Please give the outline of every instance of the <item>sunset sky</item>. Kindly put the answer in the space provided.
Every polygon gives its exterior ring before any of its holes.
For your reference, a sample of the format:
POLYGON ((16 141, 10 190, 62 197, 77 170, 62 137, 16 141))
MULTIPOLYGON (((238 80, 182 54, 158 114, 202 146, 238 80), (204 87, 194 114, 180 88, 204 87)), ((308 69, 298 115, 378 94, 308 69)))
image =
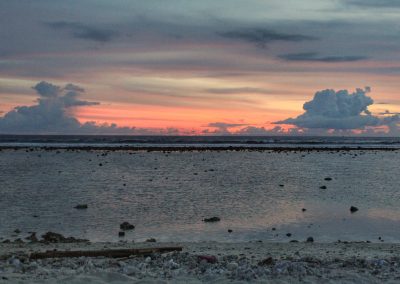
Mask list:
POLYGON ((0 133, 135 134, 266 134, 340 134, 363 133, 367 135, 399 135, 400 87, 400 1, 388 0, 289 0, 285 1, 265 0, 151 0, 147 1, 123 0, 15 0, 0 2, 0 117, 0 133))

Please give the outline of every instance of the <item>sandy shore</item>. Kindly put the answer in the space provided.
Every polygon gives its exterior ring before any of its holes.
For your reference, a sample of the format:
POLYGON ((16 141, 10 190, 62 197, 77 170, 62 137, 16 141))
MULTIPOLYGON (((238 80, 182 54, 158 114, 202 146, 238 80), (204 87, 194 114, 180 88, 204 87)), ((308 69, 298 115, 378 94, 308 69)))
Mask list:
POLYGON ((87 243, 57 244, 26 243, 22 244, 0 244, 0 283, 124 283, 128 282, 145 283, 237 283, 246 282, 269 283, 398 283, 400 279, 400 244, 344 243, 264 243, 260 242, 240 243, 225 243, 202 242, 198 243, 87 243), (163 246, 182 246, 184 251, 117 259, 100 257, 96 258, 76 258, 29 260, 30 252, 52 250, 95 250, 125 248, 161 247, 163 246), (202 260, 198 256, 214 256, 217 262, 202 260))

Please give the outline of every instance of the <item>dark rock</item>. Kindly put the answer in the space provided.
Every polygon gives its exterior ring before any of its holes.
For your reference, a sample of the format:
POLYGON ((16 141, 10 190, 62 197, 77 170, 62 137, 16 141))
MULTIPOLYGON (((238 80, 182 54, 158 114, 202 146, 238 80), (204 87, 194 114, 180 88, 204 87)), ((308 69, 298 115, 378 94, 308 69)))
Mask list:
POLYGON ((228 229, 228 233, 232 233, 233 231, 234 230, 228 229))
POLYGON ((145 241, 146 242, 156 242, 156 239, 154 238, 150 238, 145 241))
POLYGON ((302 212, 304 212, 308 209, 303 208, 302 207, 302 212))
POLYGON ((43 235, 42 234, 42 238, 41 242, 48 243, 71 243, 84 242, 88 242, 88 240, 84 239, 79 239, 72 237, 64 237, 63 235, 56 233, 52 232, 48 232, 43 235))
POLYGON ((272 257, 269 257, 265 259, 260 261, 258 264, 260 266, 270 266, 274 264, 274 261, 272 257))
POLYGON ((298 243, 300 241, 296 240, 291 240, 290 243, 298 243))
POLYGON ((123 230, 132 230, 136 227, 128 222, 122 222, 124 223, 120 224, 120 229, 123 230))
POLYGON ((218 217, 210 217, 212 218, 206 218, 202 220, 205 222, 219 222, 221 219, 218 217))
POLYGON ((353 213, 357 212, 359 209, 357 207, 353 206, 350 207, 350 212, 353 213))
POLYGON ((82 209, 87 209, 88 207, 88 205, 86 204, 79 204, 77 205, 73 208, 81 210, 82 209))
POLYGON ((327 189, 327 187, 325 186, 320 186, 320 189, 327 189))
POLYGON ((21 244, 25 242, 20 238, 18 238, 14 240, 14 243, 19 244, 21 244))
POLYGON ((33 242, 38 242, 38 239, 35 232, 32 232, 30 236, 26 237, 25 239, 30 241, 33 242))
POLYGON ((282 184, 278 185, 281 187, 284 187, 284 185, 282 184))
POLYGON ((293 235, 291 233, 287 233, 286 235, 287 237, 291 237, 293 235))
POLYGON ((314 241, 313 237, 308 237, 306 241, 306 242, 310 243, 314 242, 314 241))
POLYGON ((275 231, 277 229, 274 227, 273 226, 272 231, 275 231))
POLYGON ((119 238, 120 237, 124 237, 125 236, 125 232, 121 231, 118 233, 119 238))
POLYGON ((323 180, 327 181, 331 181, 333 179, 329 177, 327 177, 323 180))
POLYGON ((18 234, 22 232, 18 229, 16 229, 15 231, 14 229, 14 233, 18 234))

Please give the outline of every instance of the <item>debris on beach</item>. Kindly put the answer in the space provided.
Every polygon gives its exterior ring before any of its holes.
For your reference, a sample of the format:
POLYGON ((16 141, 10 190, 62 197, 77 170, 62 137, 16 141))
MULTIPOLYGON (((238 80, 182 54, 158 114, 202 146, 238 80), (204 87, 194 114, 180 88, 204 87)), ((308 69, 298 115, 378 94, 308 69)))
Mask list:
POLYGON ((198 257, 199 261, 204 261, 208 263, 215 263, 217 262, 217 258, 215 256, 211 255, 199 255, 198 257))
POLYGON ((219 222, 221 219, 218 217, 210 217, 212 218, 206 218, 202 220, 205 222, 219 222))
POLYGON ((123 230, 132 230, 136 227, 128 222, 124 222, 120 224, 120 229, 123 230))
POLYGON ((272 257, 267 257, 269 258, 264 259, 259 262, 258 263, 259 266, 269 266, 274 264, 274 261, 272 257))
POLYGON ((178 246, 173 246, 169 247, 142 248, 134 249, 115 249, 93 250, 83 250, 75 251, 71 250, 63 251, 53 250, 49 250, 45 252, 34 252, 29 255, 29 259, 35 259, 58 258, 67 258, 90 257, 102 257, 117 258, 128 257, 133 255, 142 256, 146 256, 157 253, 165 253, 182 251, 183 248, 178 246))

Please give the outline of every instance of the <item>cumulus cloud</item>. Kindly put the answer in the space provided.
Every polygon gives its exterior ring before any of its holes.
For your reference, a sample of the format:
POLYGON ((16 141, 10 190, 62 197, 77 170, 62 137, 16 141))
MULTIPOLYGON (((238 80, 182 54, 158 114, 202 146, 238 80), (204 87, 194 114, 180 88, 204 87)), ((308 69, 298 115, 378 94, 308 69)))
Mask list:
POLYGON ((393 126, 400 122, 398 115, 383 118, 372 115, 368 108, 373 103, 373 99, 366 94, 370 92, 370 87, 363 89, 358 89, 354 92, 350 93, 346 90, 337 91, 330 89, 317 92, 312 100, 303 104, 304 113, 297 117, 275 122, 275 124, 285 124, 294 125, 301 128, 314 129, 352 130, 359 129, 361 130, 367 127, 386 126, 393 126))
POLYGON ((43 81, 35 85, 33 88, 39 96, 35 105, 31 106, 18 106, 0 118, 0 133, 61 133, 64 131, 71 132, 80 130, 82 126, 77 119, 67 114, 67 110, 73 107, 97 105, 99 103, 77 99, 83 93, 84 89, 71 84, 62 87, 43 81))
POLYGON ((295 53, 279 55, 278 57, 281 59, 288 61, 292 61, 317 62, 333 63, 348 62, 352 62, 364 60, 368 59, 368 57, 364 56, 357 55, 343 56, 318 56, 318 53, 313 52, 310 52, 306 53, 295 53))
POLYGON ((207 127, 215 128, 215 131, 211 132, 209 130, 205 130, 204 134, 231 134, 230 129, 242 126, 246 126, 247 124, 228 123, 222 122, 214 122, 208 124, 207 127))
POLYGON ((93 121, 82 123, 73 115, 72 108, 97 105, 100 103, 78 99, 85 92, 84 88, 70 83, 63 86, 55 85, 45 81, 41 81, 31 88, 35 90, 39 97, 36 101, 36 104, 31 106, 19 106, 4 114, 0 119, 0 134, 97 134, 152 135, 177 135, 180 131, 174 128, 161 128, 155 129, 151 128, 121 127, 114 123, 110 124, 107 123, 99 124, 93 121))

